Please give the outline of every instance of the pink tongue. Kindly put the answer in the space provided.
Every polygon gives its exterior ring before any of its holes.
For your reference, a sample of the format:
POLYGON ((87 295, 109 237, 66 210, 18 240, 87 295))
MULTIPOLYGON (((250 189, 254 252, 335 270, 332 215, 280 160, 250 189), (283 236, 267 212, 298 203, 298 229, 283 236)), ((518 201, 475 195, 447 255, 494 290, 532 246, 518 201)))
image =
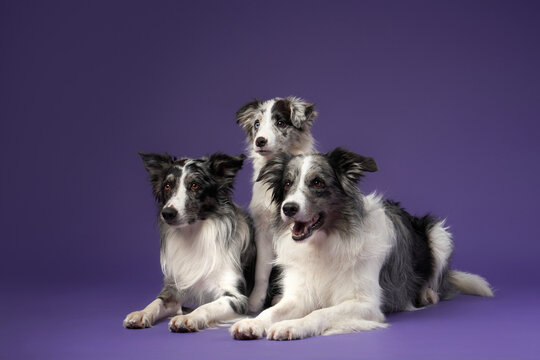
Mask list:
POLYGON ((294 235, 299 236, 304 235, 306 232, 307 223, 297 222, 294 223, 293 231, 294 235))

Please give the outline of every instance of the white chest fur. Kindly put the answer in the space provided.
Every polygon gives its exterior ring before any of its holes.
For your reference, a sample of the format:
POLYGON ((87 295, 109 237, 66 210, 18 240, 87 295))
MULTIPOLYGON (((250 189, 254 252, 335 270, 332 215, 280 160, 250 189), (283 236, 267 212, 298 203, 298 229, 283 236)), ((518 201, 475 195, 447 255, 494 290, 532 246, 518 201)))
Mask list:
POLYGON ((212 220, 205 220, 181 229, 169 229, 165 232, 161 252, 161 265, 166 281, 172 281, 180 291, 191 294, 195 302, 204 302, 215 296, 224 285, 236 285, 231 283, 238 279, 234 274, 240 272, 239 255, 240 249, 226 245, 227 233, 228 229, 221 222, 212 220))
POLYGON ((290 293, 297 293, 297 298, 305 303, 308 308, 320 308, 335 305, 350 299, 357 299, 372 302, 380 302, 380 287, 378 281, 381 268, 395 241, 395 237, 392 224, 385 214, 380 199, 374 195, 368 195, 364 202, 365 212, 361 227, 354 230, 354 236, 350 238, 341 238, 337 232, 327 233, 323 231, 319 231, 312 235, 307 241, 295 242, 292 238, 289 230, 280 235, 276 242, 277 263, 283 266, 285 272, 284 291, 290 293))

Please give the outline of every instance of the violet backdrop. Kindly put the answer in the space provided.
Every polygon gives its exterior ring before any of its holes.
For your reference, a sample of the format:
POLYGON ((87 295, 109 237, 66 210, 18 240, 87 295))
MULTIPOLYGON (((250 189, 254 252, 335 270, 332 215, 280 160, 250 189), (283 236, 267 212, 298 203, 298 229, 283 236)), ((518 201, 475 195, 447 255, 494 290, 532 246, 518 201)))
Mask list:
MULTIPOLYGON (((0 201, 2 308, 8 310, 0 338, 1 358, 97 358, 143 357, 154 354, 212 358, 350 358, 439 357, 534 358, 539 352, 537 323, 540 277, 537 209, 540 202, 540 3, 532 1, 360 1, 220 2, 66 1, 0 3, 0 140, 2 168, 0 201), (159 291, 161 278, 156 213, 147 176, 136 151, 160 152, 197 157, 217 151, 235 154, 245 152, 244 134, 235 123, 234 112, 249 99, 296 95, 315 103, 320 115, 312 128, 320 151, 326 152, 339 145, 375 158, 381 170, 367 176, 361 186, 366 192, 376 190, 401 202, 412 213, 432 212, 447 219, 455 238, 454 268, 483 274, 498 290, 496 299, 464 297, 419 312, 389 316, 390 330, 313 339, 291 344, 234 342, 223 328, 189 335, 168 334, 165 321, 146 331, 125 331, 120 324, 126 313, 144 306, 159 291)), ((235 200, 246 208, 251 195, 251 166, 247 161, 236 182, 235 200)))

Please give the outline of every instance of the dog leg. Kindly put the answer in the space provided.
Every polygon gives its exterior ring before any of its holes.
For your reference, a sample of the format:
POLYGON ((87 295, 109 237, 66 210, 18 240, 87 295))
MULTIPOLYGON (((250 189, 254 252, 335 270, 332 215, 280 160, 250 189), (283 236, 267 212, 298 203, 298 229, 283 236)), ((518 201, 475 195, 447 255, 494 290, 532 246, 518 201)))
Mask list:
POLYGON ((377 306, 368 303, 350 300, 338 305, 313 311, 305 317, 298 319, 282 321, 275 324, 268 329, 267 336, 268 340, 290 340, 301 339, 312 336, 322 335, 339 334, 383 328, 387 326, 384 322, 384 316, 377 306))
POLYGON ((248 311, 251 313, 258 313, 262 308, 266 299, 270 275, 272 268, 273 255, 272 236, 270 231, 257 231, 256 243, 257 249, 257 259, 255 271, 255 284, 248 302, 248 311))
POLYGON ((435 223, 427 233, 428 243, 432 256, 433 268, 433 272, 428 280, 428 284, 422 290, 420 294, 421 302, 423 305, 436 304, 439 299, 437 293, 439 290, 441 277, 444 271, 448 266, 450 257, 453 251, 453 244, 452 235, 445 226, 445 221, 435 223))
POLYGON ((249 340, 262 338, 265 334, 267 329, 274 323, 286 319, 298 318, 306 315, 309 311, 294 297, 288 297, 281 300, 276 305, 265 310, 255 318, 251 319, 244 319, 237 322, 231 327, 230 332, 233 337, 238 340, 249 340))
POLYGON ((227 295, 222 296, 214 301, 200 306, 187 315, 179 315, 172 318, 169 323, 169 330, 172 332, 195 332, 215 325, 215 324, 233 319, 246 312, 246 306, 247 300, 245 296, 239 295, 232 295, 231 292, 226 292, 227 295))
POLYGON ((153 301, 142 310, 133 312, 127 315, 123 322, 123 327, 130 329, 150 328, 156 321, 181 312, 181 307, 179 303, 175 301, 166 302, 161 298, 157 298, 153 301))

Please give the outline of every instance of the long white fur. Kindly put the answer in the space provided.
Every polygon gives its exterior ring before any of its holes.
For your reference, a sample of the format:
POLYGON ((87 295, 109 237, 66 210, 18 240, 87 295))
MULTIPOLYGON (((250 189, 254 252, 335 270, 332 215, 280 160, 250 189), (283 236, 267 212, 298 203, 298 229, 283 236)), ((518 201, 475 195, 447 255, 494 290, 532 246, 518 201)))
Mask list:
MULTIPOLYGON (((253 165, 254 170, 252 178, 253 183, 252 198, 249 206, 250 212, 253 218, 256 235, 255 240, 257 248, 257 259, 255 273, 255 283, 254 288, 249 298, 248 309, 252 313, 260 311, 265 301, 269 279, 272 267, 272 263, 275 257, 272 246, 272 241, 273 237, 270 227, 272 221, 276 210, 276 205, 272 203, 271 192, 268 186, 256 181, 259 173, 262 168, 268 161, 268 156, 264 156, 256 152, 255 138, 249 146, 249 152, 253 165)), ((283 148, 283 144, 276 144, 275 128, 272 123, 271 114, 271 110, 276 100, 272 99, 265 102, 262 106, 262 116, 258 119, 260 123, 260 127, 257 135, 267 138, 267 143, 266 148, 270 151, 284 151, 296 155, 309 153, 313 152, 314 143, 311 135, 305 143, 297 143, 288 148, 283 148)))
MULTIPOLYGON (((193 224, 176 227, 164 225, 160 260, 165 282, 174 284, 181 295, 181 300, 174 303, 164 304, 163 299, 157 298, 144 309, 128 314, 124 321, 124 327, 149 327, 158 320, 177 314, 169 323, 169 328, 173 330, 180 328, 196 331, 238 317, 225 297, 219 295, 225 290, 238 297, 243 296, 236 291, 237 282, 242 273, 240 261, 241 253, 250 243, 250 228, 244 220, 233 224, 229 218, 210 218, 203 221, 198 221, 193 224), (182 306, 196 309, 190 313, 182 316, 182 306)), ((166 206, 175 206, 181 218, 185 209, 185 186, 180 186, 179 190, 172 196, 166 206)), ((185 172, 181 177, 180 184, 184 183, 185 172)))
POLYGON ((448 231, 448 227, 445 227, 445 220, 437 223, 429 230, 427 234, 429 245, 433 259, 433 264, 434 270, 425 287, 421 290, 420 299, 422 305, 435 304, 440 300, 436 290, 439 288, 441 278, 444 270, 448 263, 454 247, 451 233, 448 231))
POLYGON ((429 284, 432 289, 438 289, 440 278, 445 267, 447 266, 454 247, 451 234, 445 226, 445 221, 441 221, 434 225, 429 231, 427 235, 430 247, 434 260, 434 273, 432 277, 429 281, 429 284))
MULTIPOLYGON (((228 228, 223 220, 208 219, 180 229, 171 228, 167 230, 162 249, 161 258, 162 269, 166 279, 172 279, 179 290, 187 290, 202 299, 204 295, 209 293, 212 288, 219 288, 229 284, 222 282, 226 280, 226 275, 229 271, 239 273, 241 269, 239 253, 242 249, 227 249, 224 241, 216 241, 216 239, 225 239, 229 237, 228 228)), ((242 229, 244 234, 248 236, 248 229, 242 229)))
POLYGON ((283 297, 281 301, 255 318, 242 320, 231 327, 231 334, 237 338, 260 338, 266 334, 267 338, 277 340, 296 339, 319 335, 344 333, 384 327, 384 315, 380 309, 382 292, 379 283, 379 274, 386 258, 396 242, 393 224, 385 213, 381 197, 373 193, 363 198, 365 213, 362 227, 355 229, 354 235, 349 238, 343 238, 337 233, 327 233, 323 231, 317 231, 305 241, 296 242, 291 239, 291 232, 289 228, 276 235, 274 242, 276 254, 276 263, 282 266, 285 272, 283 280, 283 297))
POLYGON ((465 294, 476 295, 486 297, 493 297, 494 295, 490 285, 484 278, 478 275, 460 271, 454 270, 449 271, 449 279, 450 283, 454 286, 461 292, 465 294))
POLYGON ((197 330, 215 325, 216 323, 229 320, 238 316, 231 307, 227 298, 218 296, 225 288, 231 292, 236 288, 239 275, 242 271, 239 261, 241 250, 249 243, 249 229, 246 223, 235 224, 239 227, 231 234, 227 234, 230 227, 225 224, 223 220, 208 219, 192 226, 191 231, 177 231, 175 235, 167 236, 165 248, 162 254, 162 264, 166 278, 171 277, 182 294, 185 306, 196 309, 187 315, 179 315, 171 319, 169 326, 173 330, 180 327, 192 330, 197 330), (229 247, 225 246, 225 241, 216 241, 216 239, 227 239, 234 234, 239 237, 241 241, 229 243, 229 247))

